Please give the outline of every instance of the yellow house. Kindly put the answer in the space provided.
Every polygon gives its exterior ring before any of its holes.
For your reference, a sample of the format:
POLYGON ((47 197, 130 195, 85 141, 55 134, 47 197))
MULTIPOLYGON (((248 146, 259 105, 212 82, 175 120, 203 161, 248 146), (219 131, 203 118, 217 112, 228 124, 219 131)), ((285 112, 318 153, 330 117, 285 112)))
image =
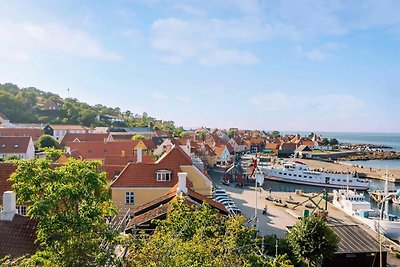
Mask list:
POLYGON ((194 166, 191 159, 182 148, 176 145, 167 153, 162 156, 159 160, 154 163, 145 163, 141 161, 141 149, 137 150, 138 158, 137 162, 132 162, 128 164, 111 184, 112 199, 119 210, 120 215, 125 215, 128 211, 131 212, 137 207, 143 205, 164 195, 178 182, 178 173, 183 172, 187 173, 187 181, 190 185, 193 191, 208 196, 212 194, 212 183, 208 177, 194 166))

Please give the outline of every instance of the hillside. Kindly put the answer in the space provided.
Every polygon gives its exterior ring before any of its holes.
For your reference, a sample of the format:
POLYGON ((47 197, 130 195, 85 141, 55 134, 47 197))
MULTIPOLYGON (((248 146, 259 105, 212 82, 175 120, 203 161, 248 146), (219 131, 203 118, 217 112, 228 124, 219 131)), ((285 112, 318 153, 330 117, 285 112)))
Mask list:
POLYGON ((7 116, 13 123, 74 124, 79 124, 92 127, 99 126, 138 127, 142 127, 149 126, 155 130, 167 130, 178 134, 184 129, 180 128, 176 128, 173 121, 164 121, 148 116, 146 112, 141 115, 135 114, 131 111, 126 111, 122 112, 120 108, 112 108, 99 104, 92 106, 86 103, 78 101, 78 99, 72 98, 63 99, 59 95, 49 92, 44 92, 33 87, 24 88, 20 88, 16 85, 10 83, 0 84, 0 112, 7 116), (123 118, 125 121, 112 122, 100 121, 98 115, 109 115, 123 118))

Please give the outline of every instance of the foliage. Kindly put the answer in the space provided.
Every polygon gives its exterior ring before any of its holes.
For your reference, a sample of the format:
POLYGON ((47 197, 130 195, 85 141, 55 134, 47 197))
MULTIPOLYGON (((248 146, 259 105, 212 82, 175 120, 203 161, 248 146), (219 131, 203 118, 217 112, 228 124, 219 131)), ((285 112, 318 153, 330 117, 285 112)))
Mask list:
POLYGON ((184 138, 188 137, 188 133, 186 132, 181 132, 179 135, 180 138, 184 138))
POLYGON ((59 147, 59 143, 53 138, 49 135, 43 135, 39 137, 36 143, 38 147, 38 149, 51 148, 57 148, 59 147))
MULTIPOLYGON (((142 233, 136 236, 131 236, 130 252, 128 256, 129 262, 131 266, 272 266, 273 261, 262 255, 259 245, 260 239, 255 236, 255 230, 244 226, 245 219, 241 216, 231 217, 219 217, 216 212, 207 205, 195 208, 188 205, 182 200, 181 202, 174 204, 174 211, 168 213, 166 221, 157 221, 157 227, 152 235, 142 233)), ((274 265, 277 266, 290 266, 288 265, 274 265)), ((288 263, 286 257, 284 262, 288 263)))
POLYGON ((324 146, 328 146, 329 144, 329 139, 327 138, 323 138, 322 143, 324 146))
POLYGON ((63 153, 64 152, 60 149, 57 149, 53 147, 48 147, 43 149, 46 154, 46 159, 52 162, 54 162, 58 160, 63 153))
POLYGON ((288 235, 288 241, 293 250, 294 255, 300 260, 304 260, 308 265, 315 266, 324 259, 330 258, 337 249, 339 239, 338 237, 322 218, 315 216, 308 216, 310 217, 305 217, 291 229, 288 235))
POLYGON ((19 160, 19 158, 15 155, 9 155, 3 158, 4 162, 12 161, 19 160))
POLYGON ((13 189, 16 193, 18 200, 23 203, 32 203, 28 208, 28 217, 38 221, 37 241, 43 249, 25 261, 26 266, 99 266, 112 259, 114 254, 112 248, 108 249, 106 244, 113 244, 116 233, 105 221, 105 216, 112 216, 116 210, 109 193, 108 181, 105 174, 99 172, 100 164, 94 161, 84 162, 72 159, 62 166, 52 166, 48 160, 37 160, 20 161, 16 171, 10 178, 13 182, 13 189))
POLYGON ((92 106, 86 103, 78 101, 76 98, 70 98, 62 99, 59 95, 47 92, 44 92, 32 87, 26 88, 22 88, 10 83, 0 84, 0 112, 4 113, 12 122, 18 122, 61 124, 79 124, 92 127, 99 126, 130 127, 150 127, 156 130, 166 130, 172 132, 176 129, 173 121, 166 121, 158 120, 150 116, 145 112, 141 115, 135 114, 129 110, 122 112, 120 108, 112 108, 99 104, 92 106), (109 115, 123 117, 127 122, 105 122, 98 119, 98 115, 109 115), (62 104, 59 109, 53 110, 47 110, 42 106, 50 101, 56 101, 62 104))
POLYGON ((335 138, 333 138, 329 140, 329 144, 332 146, 337 146, 339 143, 337 139, 335 138))
POLYGON ((231 138, 235 137, 236 131, 234 130, 229 130, 227 133, 227 135, 231 138))
POLYGON ((201 131, 198 133, 198 138, 199 136, 200 140, 205 141, 207 135, 205 131, 201 131))
POLYGON ((132 140, 143 140, 147 138, 143 135, 141 134, 137 134, 133 136, 132 135, 132 140))
POLYGON ((271 132, 270 135, 271 137, 276 138, 280 137, 280 132, 275 130, 271 132))
POLYGON ((268 235, 264 237, 264 247, 266 255, 275 256, 276 252, 276 245, 278 245, 278 255, 290 255, 287 257, 291 260, 289 261, 296 263, 297 261, 296 257, 293 254, 292 249, 289 244, 287 238, 279 238, 275 234, 271 235, 268 235))

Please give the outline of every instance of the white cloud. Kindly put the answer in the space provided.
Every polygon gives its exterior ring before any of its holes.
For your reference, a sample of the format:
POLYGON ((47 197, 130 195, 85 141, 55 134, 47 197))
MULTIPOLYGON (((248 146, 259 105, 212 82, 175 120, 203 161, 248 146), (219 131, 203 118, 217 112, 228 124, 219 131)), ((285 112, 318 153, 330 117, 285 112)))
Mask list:
MULTIPOLYGON (((251 52, 247 45, 279 39, 287 40, 304 46, 304 42, 320 37, 336 37, 345 35, 356 30, 362 30, 380 27, 392 27, 400 24, 400 2, 395 0, 376 1, 366 0, 361 3, 355 2, 307 0, 300 1, 285 0, 268 2, 235 0, 228 3, 216 0, 210 1, 205 0, 197 3, 189 3, 175 5, 176 8, 193 15, 191 19, 185 19, 173 17, 155 20, 152 25, 150 38, 152 47, 156 49, 158 57, 163 61, 173 64, 180 64, 187 61, 194 61, 200 64, 211 66, 226 64, 254 64, 258 62, 257 55, 251 52), (215 14, 229 12, 229 18, 222 18, 215 14)), ((334 54, 331 50, 343 48, 342 43, 328 42, 324 46, 300 50, 301 56, 312 61, 323 61, 328 59, 334 54)), ((158 3, 163 6, 163 1, 158 3)))
POLYGON ((287 94, 279 92, 272 92, 270 93, 259 94, 251 98, 249 102, 256 108, 266 111, 273 112, 285 112, 286 114, 291 113, 296 114, 296 116, 305 116, 308 114, 318 114, 318 116, 337 117, 350 117, 361 114, 356 113, 364 110, 366 106, 365 101, 348 94, 332 94, 310 95, 298 94, 300 95, 287 94))
POLYGON ((9 21, 0 21, 0 35, 2 40, 0 43, 0 57, 18 60, 27 60, 37 53, 46 54, 50 54, 62 57, 64 56, 82 58, 94 58, 104 60, 119 61, 123 60, 121 56, 104 48, 100 42, 87 33, 81 30, 67 27, 63 25, 54 23, 41 24, 30 22, 17 23, 9 21))
POLYGON ((186 20, 172 18, 156 20, 153 24, 152 29, 151 44, 159 53, 159 57, 164 61, 173 64, 180 64, 189 60, 193 60, 200 64, 208 66, 214 66, 226 64, 235 64, 248 65, 257 63, 258 59, 254 54, 246 50, 238 49, 232 49, 233 43, 245 41, 247 42, 250 37, 255 40, 259 37, 252 37, 238 21, 234 20, 230 21, 206 19, 207 20, 186 20))
POLYGON ((151 95, 153 99, 157 100, 159 101, 168 99, 168 96, 158 91, 153 91, 151 95))
POLYGON ((182 96, 177 96, 176 99, 177 101, 182 103, 189 104, 193 102, 193 101, 190 97, 182 96))

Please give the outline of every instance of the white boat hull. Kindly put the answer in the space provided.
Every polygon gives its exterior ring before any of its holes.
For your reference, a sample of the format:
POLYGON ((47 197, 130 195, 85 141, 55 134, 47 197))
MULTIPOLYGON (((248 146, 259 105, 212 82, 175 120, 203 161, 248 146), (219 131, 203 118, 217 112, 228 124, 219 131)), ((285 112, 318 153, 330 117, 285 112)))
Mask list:
MULTIPOLYGON (((265 175, 265 180, 269 180, 283 182, 288 183, 305 185, 316 186, 320 187, 331 188, 342 189, 346 187, 345 185, 341 185, 322 183, 314 182, 310 182, 298 180, 291 180, 275 176, 267 175, 265 175)), ((349 189, 366 190, 370 189, 369 188, 369 186, 350 186, 349 184, 349 189)))
MULTIPOLYGON (((382 234, 388 238, 396 241, 400 241, 400 221, 381 220, 377 217, 364 217, 360 216, 356 210, 352 210, 351 202, 343 199, 344 195, 340 195, 339 199, 336 198, 337 192, 334 191, 334 196, 333 205, 337 208, 341 210, 353 218, 354 218, 363 224, 366 225, 374 231, 382 234)), ((363 210, 371 209, 369 202, 365 203, 368 204, 363 210)), ((352 204, 357 205, 357 201, 352 204)))

